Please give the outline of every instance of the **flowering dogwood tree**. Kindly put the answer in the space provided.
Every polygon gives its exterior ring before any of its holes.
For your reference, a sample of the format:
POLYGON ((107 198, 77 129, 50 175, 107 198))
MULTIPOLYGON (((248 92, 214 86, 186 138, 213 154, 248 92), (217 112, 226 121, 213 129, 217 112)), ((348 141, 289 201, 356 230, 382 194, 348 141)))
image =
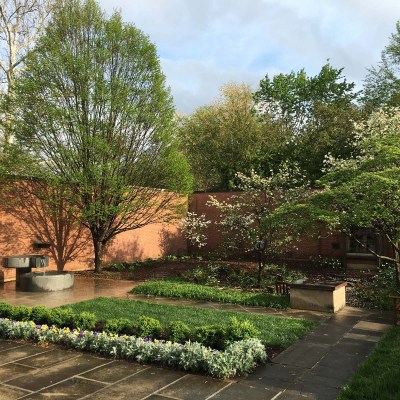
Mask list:
POLYGON ((267 260, 285 253, 299 235, 299 225, 292 224, 293 214, 282 211, 284 206, 300 200, 307 194, 307 185, 303 176, 298 168, 285 165, 277 172, 271 172, 270 176, 263 177, 253 172, 248 176, 240 173, 236 173, 237 183, 236 189, 242 193, 232 195, 228 201, 221 201, 210 195, 209 205, 217 208, 220 213, 220 219, 218 225, 228 249, 232 251, 256 252, 258 257, 258 285, 260 286, 263 272, 267 260))
POLYGON ((205 214, 198 215, 193 212, 188 212, 185 218, 181 221, 181 225, 182 231, 185 237, 189 242, 192 248, 199 249, 207 244, 207 233, 206 235, 207 227, 210 225, 211 221, 206 219, 205 214))
POLYGON ((342 232, 380 260, 391 263, 396 265, 396 286, 400 287, 399 273, 400 269, 400 108, 381 110, 371 115, 370 119, 357 127, 358 133, 357 140, 358 156, 348 160, 330 160, 326 174, 321 181, 324 186, 323 190, 313 195, 305 206, 313 219, 322 222, 330 229, 342 232), (384 239, 388 244, 391 250, 390 254, 357 237, 355 228, 362 228, 384 239))

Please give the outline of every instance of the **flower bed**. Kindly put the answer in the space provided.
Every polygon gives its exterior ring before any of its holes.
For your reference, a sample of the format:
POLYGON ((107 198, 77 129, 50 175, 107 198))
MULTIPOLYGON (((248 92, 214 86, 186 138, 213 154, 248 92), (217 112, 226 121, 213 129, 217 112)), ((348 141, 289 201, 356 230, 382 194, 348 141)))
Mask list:
POLYGON ((90 351, 119 359, 132 360, 142 363, 151 363, 192 372, 205 373, 220 378, 227 378, 250 373, 257 364, 265 362, 266 358, 265 348, 259 339, 249 339, 235 342, 231 344, 223 351, 219 351, 208 348, 196 342, 188 342, 182 344, 159 340, 154 340, 132 336, 109 333, 66 328, 59 328, 55 326, 40 325, 30 321, 14 321, 7 318, 0 318, 0 337, 8 339, 18 339, 31 340, 43 344, 49 343, 62 345, 78 350, 90 351))
POLYGON ((224 350, 230 344, 234 342, 257 337, 260 333, 248 320, 240 321, 234 316, 223 324, 201 325, 193 329, 183 322, 178 320, 169 321, 168 325, 163 327, 159 320, 143 315, 136 317, 134 323, 126 318, 97 320, 96 314, 85 311, 74 313, 70 307, 50 309, 43 306, 30 307, 22 306, 13 306, 4 302, 0 302, 0 317, 18 321, 32 321, 38 324, 42 324, 73 329, 91 330, 95 331, 139 337, 148 337, 154 339, 164 339, 168 341, 183 343, 188 341, 197 342, 205 346, 218 350, 224 350))

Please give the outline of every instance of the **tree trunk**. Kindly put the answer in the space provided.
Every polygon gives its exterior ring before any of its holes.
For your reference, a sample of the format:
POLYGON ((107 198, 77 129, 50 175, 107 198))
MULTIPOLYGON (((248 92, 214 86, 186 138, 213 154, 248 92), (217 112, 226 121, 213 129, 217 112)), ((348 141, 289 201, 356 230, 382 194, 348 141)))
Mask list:
POLYGON ((104 245, 100 240, 93 238, 94 252, 94 269, 95 273, 100 273, 102 270, 102 261, 103 257, 104 245))
POLYGON ((396 261, 395 265, 396 281, 396 288, 399 289, 400 289, 400 254, 396 249, 395 251, 395 255, 396 261))
POLYGON ((65 262, 64 263, 63 259, 58 259, 57 261, 56 259, 57 271, 62 271, 64 270, 65 262))
POLYGON ((263 253, 262 251, 258 251, 258 271, 257 284, 258 288, 261 288, 261 283, 263 274, 264 264, 264 260, 263 253))

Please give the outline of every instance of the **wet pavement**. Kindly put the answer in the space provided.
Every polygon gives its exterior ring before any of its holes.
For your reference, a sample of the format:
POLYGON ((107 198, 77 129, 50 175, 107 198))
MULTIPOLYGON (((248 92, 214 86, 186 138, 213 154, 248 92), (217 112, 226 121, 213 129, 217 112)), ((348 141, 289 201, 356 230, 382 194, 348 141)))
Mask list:
MULTIPOLYGON (((332 400, 336 399, 341 387, 346 384, 359 365, 368 355, 391 322, 391 314, 348 307, 336 314, 328 314, 292 310, 288 312, 268 310, 260 307, 244 307, 211 303, 168 300, 142 296, 134 296, 142 300, 179 305, 189 305, 287 316, 306 317, 318 320, 319 324, 312 332, 277 356, 272 362, 257 368, 255 372, 247 377, 234 380, 219 380, 204 376, 104 358, 89 354, 66 350, 56 346, 44 347, 28 343, 0 340, 0 399, 95 399, 204 400, 288 400, 299 399, 332 400)), ((15 292, 12 286, 0 288, 0 299, 11 303, 28 305, 43 304, 51 307, 101 296, 134 298, 126 293, 136 284, 129 281, 109 281, 78 278, 74 290, 50 293, 31 293, 15 292)))
POLYGON ((0 283, 0 301, 5 301, 13 305, 24 305, 28 306, 43 305, 51 308, 91 299, 98 297, 105 297, 128 298, 128 293, 134 286, 139 284, 140 282, 125 281, 121 280, 117 281, 113 280, 97 279, 75 276, 75 282, 73 288, 61 291, 49 292, 25 292, 16 290, 15 282, 0 283))

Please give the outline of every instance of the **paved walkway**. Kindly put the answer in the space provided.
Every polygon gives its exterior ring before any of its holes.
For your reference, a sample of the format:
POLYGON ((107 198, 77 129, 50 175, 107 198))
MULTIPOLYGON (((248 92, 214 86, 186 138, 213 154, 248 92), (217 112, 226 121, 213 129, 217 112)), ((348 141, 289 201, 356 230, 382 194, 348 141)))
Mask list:
POLYGON ((15 282, 0 283, 0 301, 5 301, 13 305, 24 305, 29 306, 44 305, 50 308, 81 301, 88 300, 98 297, 108 297, 127 298, 127 292, 140 282, 107 280, 101 279, 95 279, 75 276, 75 283, 73 288, 68 290, 53 292, 24 292, 15 290, 15 282))
MULTIPOLYGON (((65 350, 57 347, 42 347, 30 344, 0 340, 0 399, 98 399, 201 400, 213 399, 228 400, 290 400, 295 399, 334 400, 343 386, 372 349, 390 323, 390 314, 351 308, 347 308, 338 314, 302 313, 304 317, 312 317, 320 320, 319 326, 311 333, 276 357, 273 362, 259 368, 246 378, 235 380, 218 380, 207 377, 132 363, 107 359, 88 354, 65 350)), ((127 297, 126 292, 133 286, 132 282, 122 282, 120 287, 113 281, 111 285, 104 281, 93 284, 91 293, 87 287, 85 293, 77 292, 74 301, 101 296, 127 297)), ((16 304, 34 305, 39 300, 43 300, 43 294, 37 299, 32 292, 24 301, 20 292, 10 299, 0 288, 0 299, 16 304)), ((72 295, 65 292, 54 293, 39 304, 52 306, 69 303, 72 295)), ((75 288, 82 290, 92 283, 80 281, 75 288)), ((268 312, 264 309, 246 307, 245 312, 268 312)), ((215 308, 215 304, 207 303, 208 307, 215 308)), ((151 301, 160 302, 159 298, 151 301)))

